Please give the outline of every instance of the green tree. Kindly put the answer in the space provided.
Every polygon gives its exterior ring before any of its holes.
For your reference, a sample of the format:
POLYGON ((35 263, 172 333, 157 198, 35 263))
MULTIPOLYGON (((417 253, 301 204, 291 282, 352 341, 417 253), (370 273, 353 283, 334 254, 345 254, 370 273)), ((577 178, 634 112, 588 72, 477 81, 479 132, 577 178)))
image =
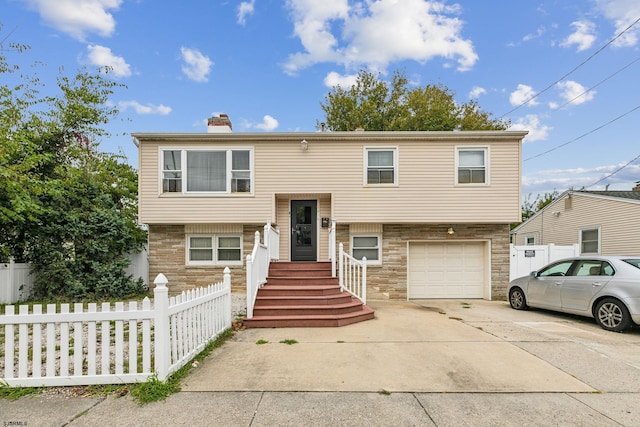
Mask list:
POLYGON ((403 72, 395 71, 389 83, 368 72, 362 69, 357 76, 355 84, 347 89, 335 85, 320 104, 326 116, 327 129, 334 131, 345 131, 354 130, 359 127, 372 131, 422 131, 426 130, 439 131, 466 130, 503 130, 509 127, 510 122, 499 119, 495 119, 487 112, 483 111, 475 100, 460 104, 455 101, 455 94, 443 85, 429 85, 412 89, 408 87, 409 81, 403 72))
POLYGON ((82 69, 72 78, 60 75, 57 83, 59 95, 40 96, 40 83, 37 77, 21 75, 16 78, 19 68, 8 63, 6 54, 25 51, 26 46, 10 45, 5 49, 0 44, 0 73, 6 76, 12 75, 15 84, 2 83, 0 90, 0 258, 13 257, 21 261, 31 263, 36 273, 36 297, 74 296, 122 296, 141 290, 141 283, 124 274, 128 263, 127 254, 142 249, 147 234, 137 226, 137 174, 122 155, 101 152, 97 141, 110 136, 103 126, 118 115, 118 111, 108 101, 114 91, 123 86, 107 79, 108 69, 94 74, 82 69))
POLYGON ((531 192, 523 201, 522 208, 522 220, 523 222, 530 218, 545 207, 557 199, 560 193, 554 189, 551 193, 538 194, 532 202, 531 198, 532 196, 531 192))

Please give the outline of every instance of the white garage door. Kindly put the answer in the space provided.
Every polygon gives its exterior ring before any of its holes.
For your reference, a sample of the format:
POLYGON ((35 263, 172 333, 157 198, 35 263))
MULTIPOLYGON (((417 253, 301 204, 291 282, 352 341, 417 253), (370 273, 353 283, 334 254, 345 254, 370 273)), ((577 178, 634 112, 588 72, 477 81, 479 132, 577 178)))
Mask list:
POLYGON ((485 242, 453 242, 423 243, 409 243, 408 295, 410 299, 431 298, 483 298, 487 265, 485 258, 485 242))

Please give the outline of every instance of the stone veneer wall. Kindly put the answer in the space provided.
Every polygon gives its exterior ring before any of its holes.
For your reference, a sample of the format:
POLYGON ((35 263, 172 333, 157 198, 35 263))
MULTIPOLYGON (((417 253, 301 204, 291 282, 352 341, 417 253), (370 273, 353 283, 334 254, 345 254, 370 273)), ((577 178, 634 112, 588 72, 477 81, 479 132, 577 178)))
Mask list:
MULTIPOLYGON (((368 270, 368 299, 384 299, 407 300, 407 241, 446 241, 487 239, 491 241, 491 286, 493 299, 505 299, 509 277, 509 224, 454 225, 455 233, 452 237, 445 234, 449 224, 412 224, 385 224, 383 228, 383 263, 382 267, 370 266, 368 270)), ((157 274, 162 272, 168 278, 170 294, 174 295, 182 291, 222 281, 224 266, 185 266, 186 239, 183 225, 150 225, 149 230, 149 283, 152 284, 157 274)), ((246 292, 246 271, 244 266, 230 266, 232 281, 232 292, 246 292)), ((252 250, 256 230, 262 232, 262 225, 244 225, 243 230, 243 260, 252 250)), ((345 251, 349 251, 349 224, 337 224, 337 243, 343 242, 345 251)))
MULTIPOLYGON (((204 286, 222 281, 223 277, 224 266, 220 265, 210 266, 186 266, 186 246, 185 227, 181 225, 149 225, 149 283, 153 289, 153 281, 158 274, 162 273, 167 277, 170 294, 174 295, 186 290, 204 286)), ((243 266, 229 266, 231 272, 232 292, 246 292, 246 276, 245 263, 246 255, 251 253, 255 238, 255 231, 262 231, 262 225, 244 225, 243 230, 243 266)))
MULTIPOLYGON (((491 291, 492 299, 505 299, 506 290, 509 280, 509 224, 472 224, 466 225, 458 224, 454 226, 455 232, 453 236, 447 235, 446 231, 450 225, 425 224, 403 225, 385 224, 383 228, 383 263, 382 267, 372 266, 368 267, 367 299, 383 299, 406 300, 407 296, 407 241, 446 241, 486 239, 491 240, 491 291)), ((348 237, 344 238, 340 228, 338 233, 339 241, 348 242, 348 237)))

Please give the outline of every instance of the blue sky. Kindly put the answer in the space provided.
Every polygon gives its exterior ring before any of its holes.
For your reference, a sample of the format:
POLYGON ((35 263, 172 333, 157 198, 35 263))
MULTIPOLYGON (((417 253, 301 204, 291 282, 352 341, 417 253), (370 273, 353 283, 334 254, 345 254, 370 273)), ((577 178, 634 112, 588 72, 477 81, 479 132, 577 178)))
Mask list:
POLYGON ((414 85, 441 84, 452 90, 460 103, 476 98, 483 110, 512 121, 513 129, 530 131, 523 145, 523 196, 572 188, 628 190, 640 179, 640 144, 637 136, 640 107, 640 3, 636 0, 513 1, 497 0, 426 1, 422 0, 282 0, 217 1, 111 0, 2 0, 0 40, 31 45, 31 50, 21 55, 5 51, 9 61, 27 70, 36 61, 44 64, 34 70, 46 86, 53 87, 61 67, 72 77, 80 67, 112 66, 110 77, 128 87, 114 94, 112 101, 121 111, 120 119, 107 125, 112 137, 99 143, 103 151, 123 151, 132 165, 137 165, 137 153, 129 134, 136 132, 206 132, 206 118, 219 113, 229 114, 235 132, 286 132, 313 131, 323 115, 320 105, 333 85, 349 86, 359 70, 365 68, 386 78, 396 70, 404 70, 414 85))

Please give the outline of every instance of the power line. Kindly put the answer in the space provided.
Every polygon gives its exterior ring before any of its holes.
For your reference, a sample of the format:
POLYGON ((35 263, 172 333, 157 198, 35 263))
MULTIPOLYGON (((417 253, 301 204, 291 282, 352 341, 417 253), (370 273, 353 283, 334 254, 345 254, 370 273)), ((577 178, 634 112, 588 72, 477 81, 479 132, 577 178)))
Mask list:
POLYGON ((547 91, 559 83, 577 70, 592 59, 607 47, 620 37, 627 31, 640 21, 640 17, 600 48, 586 59, 572 69, 557 80, 543 89, 543 90, 537 93, 530 97, 520 104, 498 118, 503 118, 508 115, 512 113, 547 91))
POLYGON ((609 125, 622 118, 639 109, 640 109, 640 104, 634 108, 603 124, 575 138, 555 147, 534 156, 524 159, 523 162, 537 158, 554 151, 560 148, 570 144, 577 141, 582 138, 591 134, 609 125))
POLYGON ((605 82, 614 77, 618 74, 637 62, 640 61, 640 56, 634 60, 607 77, 597 83, 584 91, 570 100, 559 106, 555 109, 560 109, 565 106, 571 103, 582 96, 591 91, 605 82))
POLYGON ((616 174, 627 167, 628 166, 635 162, 636 160, 640 159, 640 154, 633 159, 610 174, 600 179, 592 184, 585 187, 583 188, 589 188, 594 186, 607 179, 616 174))

